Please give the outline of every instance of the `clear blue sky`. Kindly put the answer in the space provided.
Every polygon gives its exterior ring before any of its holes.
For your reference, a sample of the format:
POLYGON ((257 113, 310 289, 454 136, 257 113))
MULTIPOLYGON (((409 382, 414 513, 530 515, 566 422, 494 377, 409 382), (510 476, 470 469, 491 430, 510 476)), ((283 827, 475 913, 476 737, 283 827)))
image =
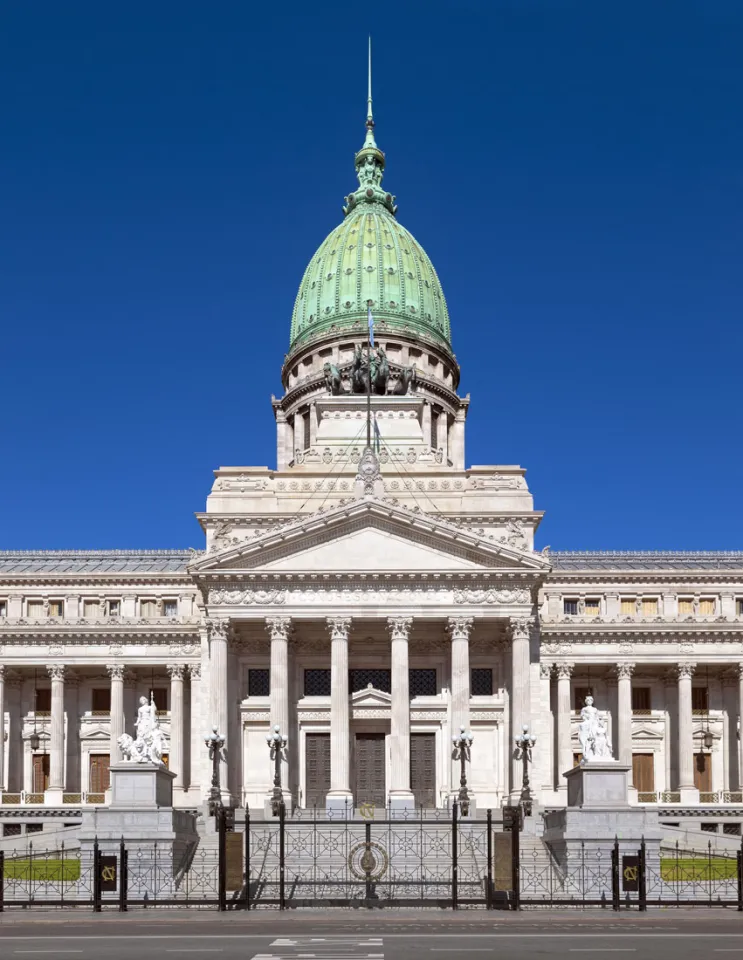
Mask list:
POLYGON ((743 5, 738 1, 588 3, 565 0, 466 0, 377 3, 127 2, 17 2, 5 2, 0 15, 0 316, 2 320, 1 546, 5 548, 186 547, 203 542, 192 513, 203 508, 215 467, 223 464, 276 465, 271 393, 278 393, 293 301, 306 261, 341 216, 342 197, 354 186, 353 155, 363 140, 366 35, 374 34, 376 136, 388 159, 386 186, 398 196, 400 221, 423 243, 439 272, 449 304, 463 390, 473 395, 466 442, 468 463, 521 463, 545 518, 539 543, 565 549, 743 549, 741 381, 743 294, 743 5))

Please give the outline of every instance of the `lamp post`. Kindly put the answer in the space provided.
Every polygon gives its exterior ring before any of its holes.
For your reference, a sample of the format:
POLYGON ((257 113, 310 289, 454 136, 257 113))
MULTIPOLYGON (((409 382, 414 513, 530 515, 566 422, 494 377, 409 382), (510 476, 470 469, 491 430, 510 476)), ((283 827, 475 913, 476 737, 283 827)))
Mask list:
POLYGON ((533 798, 531 793, 528 769, 528 765, 532 760, 532 751, 536 741, 536 736, 529 733, 529 729, 527 724, 525 724, 521 735, 515 738, 515 742, 517 753, 517 759, 522 759, 523 765, 522 787, 520 797, 520 803, 523 809, 524 816, 530 816, 532 812, 532 806, 533 798))
POLYGON ((287 741, 287 736, 281 733, 278 723, 266 737, 271 759, 274 763, 274 780, 271 801, 273 816, 279 816, 284 801, 281 782, 281 760, 286 755, 287 741))
POLYGON ((209 757, 212 763, 212 775, 211 786, 208 799, 209 810, 210 814, 216 814, 217 810, 221 808, 222 804, 220 782, 220 769, 219 765, 222 757, 225 741, 225 737, 218 732, 218 727, 214 726, 211 733, 205 737, 205 744, 209 752, 209 757))
POLYGON ((464 726, 461 726, 459 735, 452 738, 454 750, 454 759, 458 759, 461 765, 460 784, 458 799, 461 815, 466 817, 469 813, 470 800, 468 792, 466 774, 466 762, 470 761, 471 757, 470 747, 473 741, 473 736, 471 732, 467 732, 464 726))

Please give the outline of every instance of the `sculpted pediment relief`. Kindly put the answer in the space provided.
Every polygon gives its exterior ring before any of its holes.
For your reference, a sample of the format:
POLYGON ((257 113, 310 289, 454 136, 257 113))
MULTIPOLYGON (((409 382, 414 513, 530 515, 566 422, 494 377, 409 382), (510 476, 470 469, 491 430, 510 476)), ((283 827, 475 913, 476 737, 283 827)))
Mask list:
POLYGON ((325 513, 308 515, 246 543, 208 555, 191 565, 190 570, 194 575, 245 570, 274 572, 333 571, 383 571, 434 572, 509 569, 526 571, 537 574, 549 572, 549 562, 542 557, 506 544, 489 541, 436 517, 411 511, 376 499, 364 499, 335 508, 325 513))

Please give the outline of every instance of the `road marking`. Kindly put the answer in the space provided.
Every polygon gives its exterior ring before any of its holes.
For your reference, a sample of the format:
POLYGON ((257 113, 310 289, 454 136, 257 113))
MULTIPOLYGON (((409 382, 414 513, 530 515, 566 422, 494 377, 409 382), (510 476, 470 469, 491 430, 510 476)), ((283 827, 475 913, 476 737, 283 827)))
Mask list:
POLYGON ((593 953, 597 950, 601 952, 637 952, 636 948, 605 948, 600 947, 596 948, 570 948, 570 952, 589 952, 593 953))
MULTIPOLYGON (((624 933, 603 933, 598 931, 582 933, 555 932, 533 933, 529 932, 509 933, 499 931, 486 933, 384 933, 384 939, 485 940, 520 939, 566 939, 594 941, 598 939, 606 940, 685 939, 692 937, 703 939, 731 939, 737 941, 743 939, 743 933, 684 932, 674 933, 645 933, 628 931, 624 933)), ((5 935, 0 925, 0 943, 7 941, 35 942, 86 941, 109 941, 114 935, 117 941, 192 941, 265 940, 274 941, 282 936, 275 933, 193 934, 131 934, 109 933, 97 935, 87 934, 32 935, 5 935)), ((336 938, 330 933, 323 941, 336 945, 348 941, 348 936, 336 938)), ((106 925, 113 921, 105 921, 100 925, 106 925)))

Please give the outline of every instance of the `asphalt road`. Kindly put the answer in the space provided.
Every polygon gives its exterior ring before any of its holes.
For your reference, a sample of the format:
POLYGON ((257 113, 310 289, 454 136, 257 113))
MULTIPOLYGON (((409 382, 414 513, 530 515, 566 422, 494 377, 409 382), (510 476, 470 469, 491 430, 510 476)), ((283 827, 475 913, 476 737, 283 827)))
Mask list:
POLYGON ((594 960, 727 960, 736 956, 743 960, 743 915, 729 909, 659 910, 642 915, 635 912, 616 915, 608 911, 526 911, 521 914, 414 910, 387 911, 313 910, 283 913, 265 911, 219 915, 209 911, 154 910, 94 915, 82 912, 12 911, 0 915, 0 958, 57 958, 78 960, 167 960, 170 956, 209 960, 400 960, 479 960, 485 958, 590 957, 594 960))

